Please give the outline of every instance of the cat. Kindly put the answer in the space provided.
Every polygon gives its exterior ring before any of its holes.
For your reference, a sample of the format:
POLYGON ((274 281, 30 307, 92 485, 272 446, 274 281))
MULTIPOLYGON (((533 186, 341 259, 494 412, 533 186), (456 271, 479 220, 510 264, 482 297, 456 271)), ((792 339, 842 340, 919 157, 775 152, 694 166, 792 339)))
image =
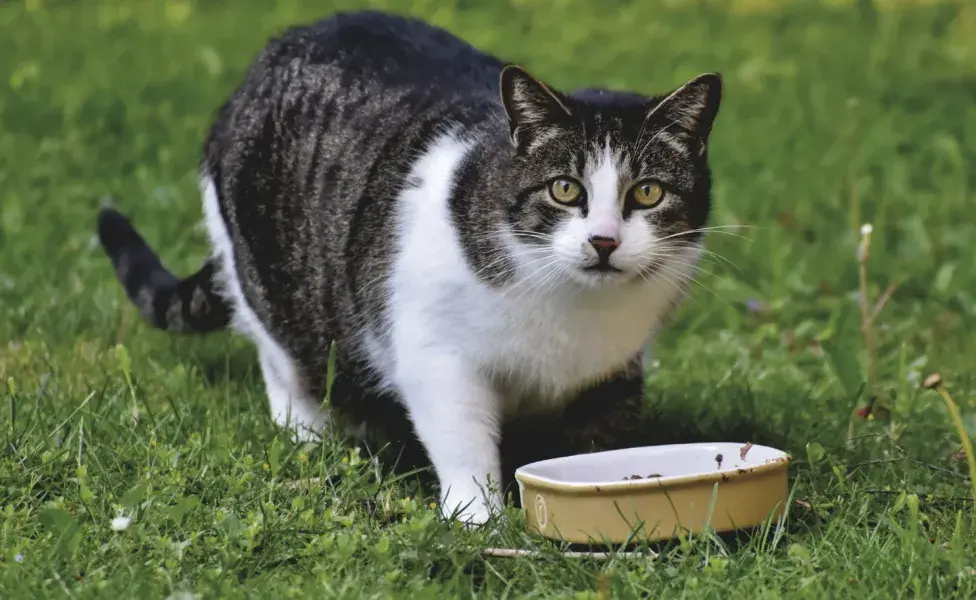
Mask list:
MULTIPOLYGON (((707 142, 723 96, 721 75, 706 73, 659 97, 598 88, 563 93, 518 66, 505 62, 422 20, 375 11, 337 13, 316 23, 292 27, 266 45, 216 117, 205 143, 199 172, 205 218, 213 252, 197 273, 181 280, 166 269, 125 215, 109 207, 99 211, 98 237, 130 299, 152 326, 174 332, 209 332, 231 326, 255 345, 273 418, 300 439, 318 439, 334 421, 363 436, 375 425, 377 434, 418 440, 438 479, 442 514, 476 525, 487 522, 504 503, 500 490, 502 429, 510 423, 559 422, 587 444, 595 441, 597 423, 624 408, 639 410, 643 387, 642 352, 686 293, 700 255, 711 202, 707 142), (345 391, 324 406, 331 343, 345 391), (405 425, 383 425, 390 415, 404 416, 405 425)), ((625 429, 634 419, 617 412, 615 425, 625 429)))

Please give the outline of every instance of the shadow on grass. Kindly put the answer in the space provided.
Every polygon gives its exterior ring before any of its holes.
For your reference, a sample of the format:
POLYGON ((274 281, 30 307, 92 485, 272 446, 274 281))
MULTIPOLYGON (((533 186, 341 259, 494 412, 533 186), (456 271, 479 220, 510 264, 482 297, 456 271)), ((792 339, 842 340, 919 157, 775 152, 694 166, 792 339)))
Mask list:
POLYGON ((231 382, 239 383, 249 381, 261 383, 260 370, 255 350, 249 346, 241 343, 230 343, 226 338, 223 344, 216 342, 194 349, 193 353, 196 366, 209 385, 220 385, 231 382), (228 349, 227 345, 233 346, 228 349))
MULTIPOLYGON (((756 397, 747 390, 726 392, 716 399, 714 391, 683 390, 681 394, 661 395, 646 399, 637 426, 629 426, 618 435, 612 430, 605 435, 605 442, 593 450, 607 450, 641 446, 723 441, 748 442, 786 449, 792 437, 804 434, 789 430, 789 420, 768 411, 778 403, 756 397), (722 401, 722 411, 711 409, 717 401, 722 401), (703 398, 693 402, 688 398, 703 398)), ((339 373, 333 388, 333 405, 337 410, 347 412, 350 423, 355 424, 368 418, 378 423, 370 442, 358 442, 365 454, 375 456, 389 476, 409 475, 416 479, 425 493, 435 497, 436 479, 423 448, 417 440, 402 408, 389 397, 378 397, 350 388, 339 373)), ((581 451, 567 446, 565 426, 560 418, 532 418, 505 425, 502 436, 503 490, 519 506, 518 488, 514 478, 515 469, 527 463, 575 453, 581 451)), ((252 349, 245 347, 219 349, 215 347, 213 352, 203 349, 197 353, 196 362, 204 378, 213 385, 250 380, 260 384, 260 374, 252 349)))
MULTIPOLYGON (((682 400, 675 399, 673 403, 666 398, 660 398, 651 406, 645 406, 639 426, 628 428, 627 432, 592 450, 610 450, 641 446, 723 441, 750 442, 786 449, 790 438, 790 431, 784 428, 780 419, 771 418, 768 413, 745 411, 735 417, 724 416, 720 419, 705 419, 682 400)), ((539 418, 506 424, 501 445, 503 468, 502 490, 517 506, 521 505, 514 474, 517 468, 531 462, 568 455, 580 451, 567 446, 565 432, 560 429, 561 420, 539 418)), ((374 455, 391 475, 421 470, 415 476, 423 489, 432 495, 437 482, 423 449, 411 434, 412 428, 402 419, 397 425, 389 425, 396 433, 387 439, 397 439, 398 443, 388 443, 378 452, 376 447, 363 446, 365 450, 374 455)))

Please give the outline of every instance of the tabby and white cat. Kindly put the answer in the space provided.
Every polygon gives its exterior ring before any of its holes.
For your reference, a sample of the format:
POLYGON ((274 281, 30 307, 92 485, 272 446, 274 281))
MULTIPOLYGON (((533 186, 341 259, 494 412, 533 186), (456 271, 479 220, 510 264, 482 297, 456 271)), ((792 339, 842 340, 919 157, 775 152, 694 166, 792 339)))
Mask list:
POLYGON ((468 522, 483 523, 499 504, 501 426, 527 416, 556 419, 589 397, 590 407, 577 424, 583 429, 617 406, 639 406, 642 389, 641 352, 692 279, 709 210, 710 184, 706 144, 722 97, 720 76, 708 73, 659 98, 599 89, 564 94, 439 29, 414 19, 369 11, 338 14, 310 26, 293 28, 267 46, 218 115, 206 141, 200 179, 213 253, 198 273, 182 280, 169 273, 122 213, 104 208, 99 217, 99 236, 129 297, 154 326, 171 331, 204 332, 232 325, 256 345, 274 420, 305 437, 317 435, 334 419, 370 425, 399 410, 412 427, 388 430, 420 441, 439 479, 443 511, 468 522), (329 347, 335 340, 350 399, 323 408, 329 347))

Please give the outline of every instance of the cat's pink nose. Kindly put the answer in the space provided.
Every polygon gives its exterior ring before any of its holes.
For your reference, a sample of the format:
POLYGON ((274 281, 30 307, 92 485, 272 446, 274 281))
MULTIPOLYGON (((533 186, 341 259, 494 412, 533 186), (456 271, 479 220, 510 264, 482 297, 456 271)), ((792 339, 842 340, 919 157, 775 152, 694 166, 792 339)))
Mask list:
POLYGON ((603 236, 598 236, 594 235, 589 238, 589 242, 595 250, 601 263, 607 262, 611 253, 619 246, 619 242, 615 238, 603 236))

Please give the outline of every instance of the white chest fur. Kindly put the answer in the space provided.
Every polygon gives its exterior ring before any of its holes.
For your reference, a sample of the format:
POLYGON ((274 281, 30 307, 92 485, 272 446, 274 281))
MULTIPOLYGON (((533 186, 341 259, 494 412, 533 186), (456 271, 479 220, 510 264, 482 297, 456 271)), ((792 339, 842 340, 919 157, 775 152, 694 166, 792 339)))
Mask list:
POLYGON ((450 281, 445 277, 436 279, 426 291, 427 303, 414 317, 450 342, 465 359, 490 376, 497 386, 507 415, 553 408, 568 400, 585 385, 614 372, 638 354, 666 306, 667 298, 653 297, 645 285, 605 294, 601 298, 543 295, 507 296, 504 290, 489 290, 475 282, 450 281))

